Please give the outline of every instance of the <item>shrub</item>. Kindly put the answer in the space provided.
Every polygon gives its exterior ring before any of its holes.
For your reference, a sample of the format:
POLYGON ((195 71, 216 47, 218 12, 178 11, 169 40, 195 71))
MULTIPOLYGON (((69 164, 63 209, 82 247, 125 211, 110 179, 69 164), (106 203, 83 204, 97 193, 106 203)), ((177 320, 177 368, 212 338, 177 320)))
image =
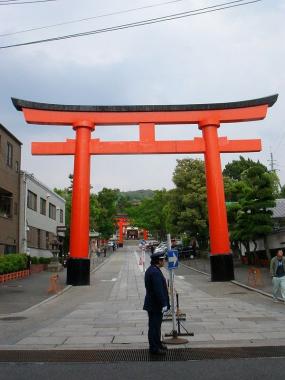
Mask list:
POLYGON ((4 261, 2 257, 0 257, 0 275, 3 274, 4 274, 4 261))
POLYGON ((51 262, 51 258, 40 257, 39 259, 39 263, 44 264, 49 264, 51 262))
POLYGON ((18 271, 23 270, 26 268, 27 263, 27 259, 26 255, 22 254, 8 254, 10 255, 1 256, 0 259, 0 274, 4 274, 18 271))
POLYGON ((32 256, 31 259, 31 264, 38 264, 39 262, 39 261, 38 257, 32 256))

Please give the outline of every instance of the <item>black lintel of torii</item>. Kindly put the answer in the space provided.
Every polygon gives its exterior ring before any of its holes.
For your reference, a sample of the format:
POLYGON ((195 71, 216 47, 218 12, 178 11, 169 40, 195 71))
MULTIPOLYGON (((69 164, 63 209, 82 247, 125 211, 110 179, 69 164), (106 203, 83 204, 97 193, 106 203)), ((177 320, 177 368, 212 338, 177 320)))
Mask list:
POLYGON ((275 94, 270 96, 255 99, 233 102, 197 104, 163 105, 85 105, 70 105, 54 104, 35 102, 15 98, 11 98, 15 107, 18 111, 22 111, 24 109, 31 109, 51 111, 84 112, 156 112, 199 111, 245 108, 266 105, 269 107, 273 106, 277 99, 279 94, 275 94))

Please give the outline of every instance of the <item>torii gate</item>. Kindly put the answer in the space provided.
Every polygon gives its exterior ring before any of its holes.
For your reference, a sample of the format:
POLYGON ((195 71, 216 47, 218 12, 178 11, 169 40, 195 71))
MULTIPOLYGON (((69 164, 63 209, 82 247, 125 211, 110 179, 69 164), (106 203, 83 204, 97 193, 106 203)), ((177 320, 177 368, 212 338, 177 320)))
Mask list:
MULTIPOLYGON (((124 240, 123 231, 124 227, 128 226, 129 222, 128 216, 124 214, 120 214, 115 217, 119 231, 119 236, 118 243, 119 247, 123 247, 124 240)), ((143 230, 143 239, 146 240, 148 239, 148 230, 144 229, 143 230)))
POLYGON ((118 243, 119 247, 123 247, 124 238, 123 237, 123 230, 128 224, 128 219, 127 215, 118 215, 116 218, 117 223, 119 230, 119 236, 118 243))
POLYGON ((68 139, 64 142, 32 142, 32 155, 74 155, 74 168, 71 225, 70 250, 70 257, 67 270, 67 284, 76 285, 88 285, 90 281, 90 261, 88 255, 90 176, 90 155, 139 154, 170 154, 203 153, 205 158, 210 243, 211 281, 229 281, 234 279, 233 264, 229 241, 227 219, 220 153, 245 152, 256 152, 261 150, 261 143, 260 139, 248 140, 229 140, 225 137, 218 137, 217 130, 221 123, 229 123, 260 120, 265 118, 268 108, 276 102, 278 95, 246 101, 210 104, 170 105, 99 106, 61 105, 38 103, 12 98, 16 109, 23 112, 27 123, 33 124, 66 125, 72 126, 76 133, 75 140, 68 139), (104 142, 97 139, 91 139, 91 133, 97 125, 139 125, 140 137, 139 141, 104 142), (164 124, 197 124, 202 131, 202 138, 194 138, 194 140, 172 141, 155 141, 155 126, 164 124))

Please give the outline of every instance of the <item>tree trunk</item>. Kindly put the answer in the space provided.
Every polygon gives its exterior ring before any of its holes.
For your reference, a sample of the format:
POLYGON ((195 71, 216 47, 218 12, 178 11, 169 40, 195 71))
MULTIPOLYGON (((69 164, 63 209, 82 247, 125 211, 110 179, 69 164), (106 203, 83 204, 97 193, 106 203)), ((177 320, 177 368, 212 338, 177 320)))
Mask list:
POLYGON ((271 260, 271 253, 270 255, 268 240, 267 235, 265 235, 264 238, 264 245, 266 253, 266 256, 269 261, 271 260))
POLYGON ((259 264, 259 259, 256 253, 257 248, 257 244, 255 240, 252 240, 253 244, 254 244, 254 248, 253 257, 254 265, 259 264))
POLYGON ((250 245, 249 241, 243 241, 242 243, 245 247, 246 251, 246 255, 248 259, 248 265, 251 265, 251 256, 250 249, 250 245))

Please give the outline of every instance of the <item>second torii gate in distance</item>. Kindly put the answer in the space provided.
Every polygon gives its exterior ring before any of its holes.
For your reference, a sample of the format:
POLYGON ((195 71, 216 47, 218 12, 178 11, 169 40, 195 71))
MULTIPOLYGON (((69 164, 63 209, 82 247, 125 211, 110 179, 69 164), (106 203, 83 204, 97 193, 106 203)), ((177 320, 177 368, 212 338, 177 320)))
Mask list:
POLYGON ((123 228, 127 226, 129 222, 128 220, 128 216, 126 215, 117 215, 115 219, 116 219, 117 224, 119 232, 118 241, 118 245, 119 247, 123 247, 124 240, 123 235, 123 228))
POLYGON ((211 277, 212 281, 229 281, 234 279, 233 262, 230 247, 220 153, 245 152, 256 152, 261 150, 261 143, 260 139, 246 140, 229 140, 225 137, 218 137, 217 130, 221 123, 230 123, 261 120, 265 118, 268 108, 276 102, 278 95, 246 101, 225 103, 207 104, 173 105, 104 106, 58 105, 32 102, 13 98, 12 100, 17 110, 23 111, 27 123, 36 124, 61 125, 71 125, 77 134, 75 140, 69 139, 64 142, 32 142, 32 155, 74 155, 74 169, 72 203, 70 246, 70 257, 67 270, 67 283, 73 285, 90 285, 90 265, 88 245, 89 235, 90 162, 90 155, 139 154, 170 154, 203 153, 205 158, 210 245, 211 277), (103 142, 98 139, 91 139, 91 133, 97 125, 139 125, 140 141, 103 142), (197 124, 202 131, 202 138, 195 138, 193 140, 155 141, 155 126, 166 124, 197 124))
MULTIPOLYGON (((129 220, 128 215, 124 214, 120 214, 115 217, 116 223, 117 221, 118 231, 118 245, 119 247, 123 247, 124 241, 124 228, 126 228, 129 224, 129 220)), ((148 230, 144 229, 143 230, 143 240, 147 241, 146 240, 148 239, 148 230)))

